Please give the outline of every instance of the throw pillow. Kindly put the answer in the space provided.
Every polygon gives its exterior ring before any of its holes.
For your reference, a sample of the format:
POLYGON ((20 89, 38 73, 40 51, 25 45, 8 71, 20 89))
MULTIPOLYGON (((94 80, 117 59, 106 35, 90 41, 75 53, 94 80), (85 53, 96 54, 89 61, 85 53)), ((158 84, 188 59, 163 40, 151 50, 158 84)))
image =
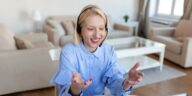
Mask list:
POLYGON ((192 26, 191 28, 192 24, 192 20, 181 20, 177 26, 176 29, 174 33, 174 37, 192 37, 192 26))
POLYGON ((0 24, 0 50, 4 51, 5 50, 16 50, 17 49, 15 45, 15 41, 13 37, 14 35, 14 33, 9 31, 7 28, 5 28, 7 27, 2 24, 0 24))
POLYGON ((60 22, 61 21, 53 20, 48 20, 48 22, 47 20, 48 24, 57 30, 59 34, 59 36, 66 35, 66 33, 60 22))
POLYGON ((34 45, 29 41, 18 37, 14 37, 16 44, 17 48, 20 49, 29 49, 34 48, 34 45))
POLYGON ((71 20, 66 20, 68 21, 61 21, 62 26, 65 28, 67 35, 73 35, 74 31, 75 33, 75 28, 71 20))

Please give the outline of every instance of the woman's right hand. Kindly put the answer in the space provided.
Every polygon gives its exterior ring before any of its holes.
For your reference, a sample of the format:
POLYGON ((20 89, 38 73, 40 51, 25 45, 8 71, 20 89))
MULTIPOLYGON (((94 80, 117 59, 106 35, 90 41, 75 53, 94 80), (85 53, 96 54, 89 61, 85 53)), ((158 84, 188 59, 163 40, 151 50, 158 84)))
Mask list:
POLYGON ((70 90, 71 91, 73 95, 79 95, 83 89, 87 88, 92 82, 92 78, 90 76, 89 80, 85 81, 81 78, 81 75, 77 72, 72 72, 72 78, 70 90))

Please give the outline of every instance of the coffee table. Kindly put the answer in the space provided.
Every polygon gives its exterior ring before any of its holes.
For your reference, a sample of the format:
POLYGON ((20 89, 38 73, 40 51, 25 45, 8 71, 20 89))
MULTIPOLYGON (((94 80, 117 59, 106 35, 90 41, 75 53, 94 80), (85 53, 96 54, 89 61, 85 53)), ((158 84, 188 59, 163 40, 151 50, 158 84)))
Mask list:
POLYGON ((120 64, 127 69, 128 72, 137 62, 141 64, 141 65, 138 70, 143 70, 156 67, 159 67, 162 72, 163 67, 164 53, 165 48, 165 44, 164 44, 154 41, 147 39, 142 38, 140 37, 135 36, 131 37, 119 38, 108 39, 104 42, 111 45, 115 48, 117 56, 117 57, 119 60, 119 64, 120 64), (159 56, 159 60, 156 60, 151 58, 147 56, 145 56, 149 54, 158 54, 159 56))
MULTIPOLYGON (((141 68, 140 66, 138 70, 142 70, 157 67, 159 67, 162 72, 163 66, 164 54, 165 46, 164 44, 147 39, 142 38, 140 37, 135 36, 131 37, 119 38, 108 39, 104 42, 111 45, 115 48, 117 56, 117 57, 119 60, 119 64, 120 64, 127 69, 127 73, 137 62, 141 64, 141 68), (159 55, 159 60, 156 60, 151 58, 145 55, 150 54, 154 54, 154 53, 159 55)), ((59 60, 59 59, 61 48, 54 48, 49 51, 50 56, 52 60, 52 61, 56 61, 59 60)))

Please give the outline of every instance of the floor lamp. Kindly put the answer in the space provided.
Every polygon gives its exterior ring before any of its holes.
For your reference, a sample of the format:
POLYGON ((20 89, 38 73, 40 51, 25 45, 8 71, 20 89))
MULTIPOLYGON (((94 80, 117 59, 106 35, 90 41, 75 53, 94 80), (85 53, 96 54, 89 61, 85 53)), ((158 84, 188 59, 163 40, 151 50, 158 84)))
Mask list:
POLYGON ((35 10, 33 13, 32 17, 33 19, 33 28, 35 32, 42 32, 42 18, 41 14, 39 10, 35 10))

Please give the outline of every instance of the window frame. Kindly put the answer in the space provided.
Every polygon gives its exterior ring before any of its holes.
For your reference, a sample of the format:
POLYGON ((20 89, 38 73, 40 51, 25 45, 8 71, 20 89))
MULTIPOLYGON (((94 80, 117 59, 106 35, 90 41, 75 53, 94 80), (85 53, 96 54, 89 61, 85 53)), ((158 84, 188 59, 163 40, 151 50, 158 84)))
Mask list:
POLYGON ((173 0, 172 4, 171 13, 168 15, 163 14, 159 14, 158 11, 160 0, 157 0, 156 4, 155 15, 157 17, 164 18, 175 19, 179 19, 181 16, 174 15, 174 10, 176 2, 176 0, 173 0))

